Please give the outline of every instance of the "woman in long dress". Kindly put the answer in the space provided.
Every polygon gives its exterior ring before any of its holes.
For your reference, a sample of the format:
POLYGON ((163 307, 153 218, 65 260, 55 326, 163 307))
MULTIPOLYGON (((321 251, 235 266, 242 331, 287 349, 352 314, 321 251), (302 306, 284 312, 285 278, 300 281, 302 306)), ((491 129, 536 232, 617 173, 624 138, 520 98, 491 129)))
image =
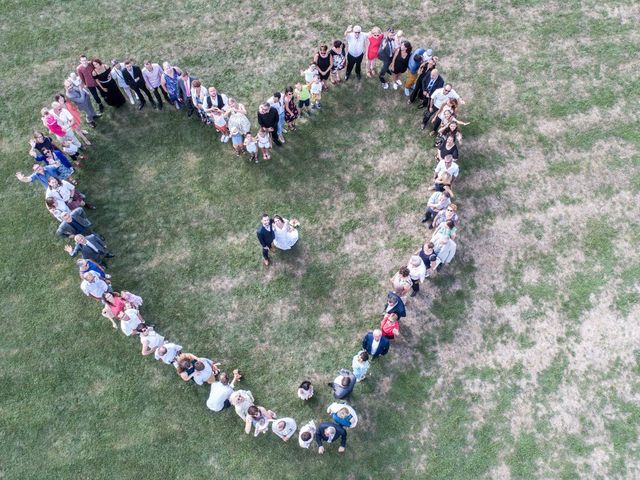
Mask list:
POLYGON ((178 81, 182 72, 178 67, 171 66, 168 62, 163 62, 163 73, 161 79, 161 85, 166 92, 171 103, 175 105, 176 109, 180 109, 180 103, 178 99, 178 81))
POLYGON ((116 82, 112 77, 110 68, 103 64, 100 59, 94 58, 92 62, 94 69, 91 75, 95 78, 98 89, 107 104, 117 108, 127 103, 116 82))
POLYGON ((274 224, 273 222, 275 238, 274 243, 276 247, 281 250, 290 250, 296 243, 298 241, 299 235, 297 228, 295 228, 297 221, 293 219, 290 221, 278 215, 274 215, 274 224))

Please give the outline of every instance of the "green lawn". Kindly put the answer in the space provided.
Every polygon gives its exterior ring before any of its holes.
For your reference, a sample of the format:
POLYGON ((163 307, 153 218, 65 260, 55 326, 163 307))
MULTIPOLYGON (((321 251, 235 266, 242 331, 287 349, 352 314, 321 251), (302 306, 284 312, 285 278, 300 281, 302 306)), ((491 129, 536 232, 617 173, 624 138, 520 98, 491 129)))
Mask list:
MULTIPOLYGON (((404 478, 636 478, 639 474, 639 310, 640 228, 636 213, 640 191, 640 139, 636 103, 640 88, 637 23, 640 11, 634 2, 376 2, 344 5, 327 2, 277 2, 258 6, 249 2, 70 2, 8 1, 1 3, 1 164, 3 220, 0 230, 2 324, 0 343, 0 478, 404 478), (114 332, 95 304, 82 296, 74 265, 54 234, 56 226, 44 208, 41 188, 16 182, 14 171, 29 169, 27 137, 39 125, 38 112, 58 90, 80 54, 173 62, 246 104, 253 123, 258 103, 285 85, 293 84, 320 41, 338 38, 349 23, 401 27, 414 46, 433 47, 441 59, 441 71, 467 101, 461 116, 472 123, 463 130, 457 203, 462 215, 457 258, 446 273, 434 279, 411 306, 400 337, 386 358, 372 365, 372 377, 356 389, 352 403, 362 418, 342 456, 331 446, 323 457, 268 436, 246 436, 234 411, 215 414, 205 408, 208 389, 182 382, 173 370, 140 355, 138 341, 114 332)), ((350 361, 364 332, 377 324, 389 278, 427 235, 419 219, 427 196, 432 157, 429 140, 419 130, 420 113, 407 106, 400 91, 382 91, 375 78, 334 88, 323 99, 323 111, 291 133, 270 162, 257 165, 236 157, 212 130, 176 111, 108 111, 91 134, 90 160, 78 176, 80 186, 99 207, 90 215, 117 257, 109 264, 116 288, 130 290, 144 297, 143 314, 167 337, 200 354, 247 372, 241 387, 251 389, 259 403, 301 423, 323 421, 330 394, 322 385, 350 361), (254 232, 263 210, 301 219, 301 241, 294 251, 277 255, 273 269, 263 271, 254 232), (294 391, 304 377, 317 384, 316 398, 303 406, 294 391)))

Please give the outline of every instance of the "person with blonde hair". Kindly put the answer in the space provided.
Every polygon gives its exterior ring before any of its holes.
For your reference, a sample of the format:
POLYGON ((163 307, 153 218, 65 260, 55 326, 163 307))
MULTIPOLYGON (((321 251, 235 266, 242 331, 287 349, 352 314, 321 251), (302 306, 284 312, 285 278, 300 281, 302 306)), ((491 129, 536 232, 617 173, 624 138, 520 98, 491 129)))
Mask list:
POLYGON ((367 76, 372 77, 376 75, 375 65, 378 58, 378 54, 379 48, 383 38, 382 30, 378 26, 374 26, 367 36, 367 76))

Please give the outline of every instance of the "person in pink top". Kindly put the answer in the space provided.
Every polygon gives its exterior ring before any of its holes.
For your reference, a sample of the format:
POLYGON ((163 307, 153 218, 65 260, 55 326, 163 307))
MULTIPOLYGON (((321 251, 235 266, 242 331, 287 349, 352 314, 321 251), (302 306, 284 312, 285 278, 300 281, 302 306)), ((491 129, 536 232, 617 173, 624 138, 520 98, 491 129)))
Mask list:
POLYGON ((92 75, 94 67, 85 54, 80 56, 80 64, 76 68, 76 72, 82 83, 81 87, 86 88, 91 94, 98 106, 101 114, 104 110, 104 106, 98 94, 96 83, 94 78, 92 75))

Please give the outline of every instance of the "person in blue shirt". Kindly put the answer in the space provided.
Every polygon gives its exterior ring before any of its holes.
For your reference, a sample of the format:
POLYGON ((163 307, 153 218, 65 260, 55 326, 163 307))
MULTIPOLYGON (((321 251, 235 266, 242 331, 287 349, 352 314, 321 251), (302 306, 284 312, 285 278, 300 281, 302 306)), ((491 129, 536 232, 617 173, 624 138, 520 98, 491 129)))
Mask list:
POLYGON ((26 176, 21 172, 16 172, 16 176, 19 181, 26 183, 32 183, 37 180, 45 189, 48 188, 48 179, 53 178, 59 179, 58 175, 58 171, 56 167, 51 165, 44 166, 37 164, 33 164, 33 172, 30 176, 26 176))

